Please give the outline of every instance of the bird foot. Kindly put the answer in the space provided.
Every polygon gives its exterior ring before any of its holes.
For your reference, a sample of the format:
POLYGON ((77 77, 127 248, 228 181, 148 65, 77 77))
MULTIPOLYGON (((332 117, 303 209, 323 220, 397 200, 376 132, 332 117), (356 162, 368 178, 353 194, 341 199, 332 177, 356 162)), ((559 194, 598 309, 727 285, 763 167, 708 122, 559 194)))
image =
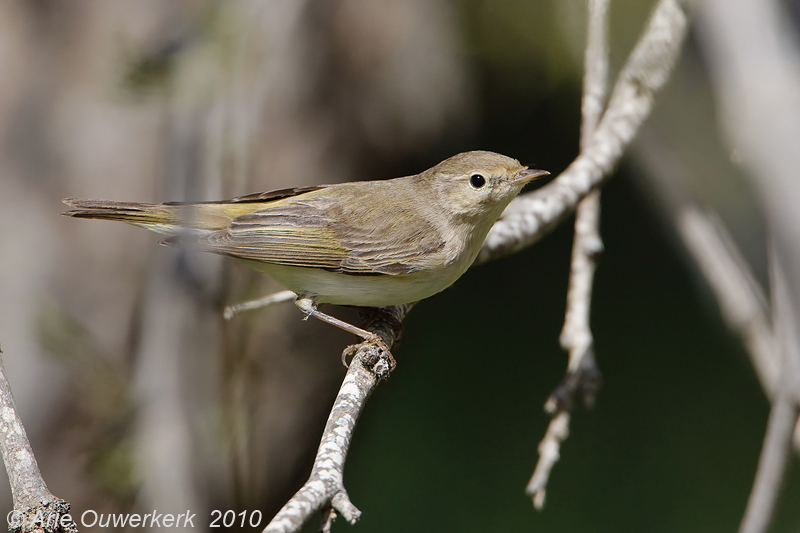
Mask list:
POLYGON ((342 361, 345 366, 349 368, 348 358, 353 357, 364 348, 365 352, 362 363, 380 378, 387 378, 396 366, 396 362, 387 344, 377 335, 372 335, 371 337, 360 343, 348 346, 342 353, 342 361))

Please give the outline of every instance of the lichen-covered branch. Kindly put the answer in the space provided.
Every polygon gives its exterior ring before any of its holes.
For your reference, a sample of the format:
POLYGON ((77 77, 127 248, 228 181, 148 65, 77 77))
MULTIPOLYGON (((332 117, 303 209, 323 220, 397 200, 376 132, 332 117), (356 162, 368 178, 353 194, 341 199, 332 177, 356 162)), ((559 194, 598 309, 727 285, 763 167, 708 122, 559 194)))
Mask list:
MULTIPOLYGON (((360 351, 353 359, 333 406, 322 438, 310 477, 300 490, 290 499, 266 527, 264 532, 279 532, 298 531, 308 518, 325 506, 330 505, 350 523, 356 522, 362 513, 352 504, 344 487, 343 474, 345 461, 356 423, 368 398, 379 382, 379 378, 363 364, 364 353, 360 351)), ((370 346, 362 349, 376 349, 370 346)))
MULTIPOLYGON (((368 398, 380 382, 381 368, 387 368, 387 364, 374 346, 366 345, 361 347, 353 358, 328 418, 309 479, 285 505, 264 529, 264 533, 291 532, 298 531, 313 514, 327 507, 340 514, 350 523, 356 522, 362 514, 350 500, 343 483, 344 466, 355 426, 368 398)), ((404 305, 375 310, 370 313, 366 329, 381 336, 388 346, 392 346, 400 336, 402 320, 412 305, 404 305)))
POLYGON ((9 384, 6 378, 2 360, 0 360, 0 449, 8 476, 12 494, 14 510, 8 516, 10 530, 19 532, 40 531, 49 531, 77 532, 77 528, 69 513, 70 504, 50 493, 41 474, 14 402, 9 384))

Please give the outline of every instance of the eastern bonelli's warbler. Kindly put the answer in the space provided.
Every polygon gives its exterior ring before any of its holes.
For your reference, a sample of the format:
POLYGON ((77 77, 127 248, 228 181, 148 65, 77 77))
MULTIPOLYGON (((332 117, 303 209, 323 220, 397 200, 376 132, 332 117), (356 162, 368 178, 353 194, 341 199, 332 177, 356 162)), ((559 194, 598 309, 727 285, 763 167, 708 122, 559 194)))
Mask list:
POLYGON ((303 187, 252 194, 218 202, 152 204, 66 198, 64 202, 75 209, 63 213, 72 217, 118 220, 171 236, 162 242, 172 245, 182 243, 207 251, 233 256, 266 273, 297 295, 295 302, 303 312, 351 332, 388 351, 388 347, 373 334, 316 310, 319 303, 380 307, 419 301, 445 289, 458 279, 474 261, 491 226, 526 183, 549 173, 524 167, 517 160, 489 151, 471 151, 454 156, 419 174, 392 179, 303 187))

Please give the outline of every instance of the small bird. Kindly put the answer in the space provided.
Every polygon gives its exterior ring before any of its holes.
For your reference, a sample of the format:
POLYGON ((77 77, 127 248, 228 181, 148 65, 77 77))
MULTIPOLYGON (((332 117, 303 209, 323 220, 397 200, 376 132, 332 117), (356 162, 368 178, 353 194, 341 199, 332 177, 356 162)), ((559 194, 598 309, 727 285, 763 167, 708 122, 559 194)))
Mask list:
POLYGON ((73 217, 118 220, 170 236, 162 242, 168 245, 187 244, 205 251, 232 256, 267 274, 297 295, 295 302, 302 312, 353 333, 389 353, 379 336, 316 310, 319 303, 374 307, 397 305, 422 300, 447 288, 459 278, 474 261, 491 226, 526 183, 550 173, 525 167, 513 158, 487 151, 472 151, 454 155, 420 174, 392 179, 292 188, 252 194, 216 202, 152 204, 66 198, 62 201, 74 209, 62 214, 73 217))

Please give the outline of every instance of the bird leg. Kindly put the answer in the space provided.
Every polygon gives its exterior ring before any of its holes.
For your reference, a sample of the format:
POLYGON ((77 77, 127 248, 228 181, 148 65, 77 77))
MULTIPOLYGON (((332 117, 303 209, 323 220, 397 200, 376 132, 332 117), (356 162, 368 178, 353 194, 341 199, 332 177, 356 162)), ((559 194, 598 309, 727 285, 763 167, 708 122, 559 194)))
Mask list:
POLYGON ((383 354, 389 362, 389 371, 393 370, 396 365, 396 361, 392 355, 389 347, 383 339, 378 335, 321 312, 317 309, 317 305, 314 297, 307 294, 300 294, 295 301, 296 306, 306 315, 305 319, 309 317, 313 317, 344 330, 364 339, 364 342, 357 344, 348 346, 342 353, 342 361, 345 366, 349 366, 346 361, 347 357, 354 354, 362 347, 369 345, 374 345, 379 350, 378 358, 383 354))

